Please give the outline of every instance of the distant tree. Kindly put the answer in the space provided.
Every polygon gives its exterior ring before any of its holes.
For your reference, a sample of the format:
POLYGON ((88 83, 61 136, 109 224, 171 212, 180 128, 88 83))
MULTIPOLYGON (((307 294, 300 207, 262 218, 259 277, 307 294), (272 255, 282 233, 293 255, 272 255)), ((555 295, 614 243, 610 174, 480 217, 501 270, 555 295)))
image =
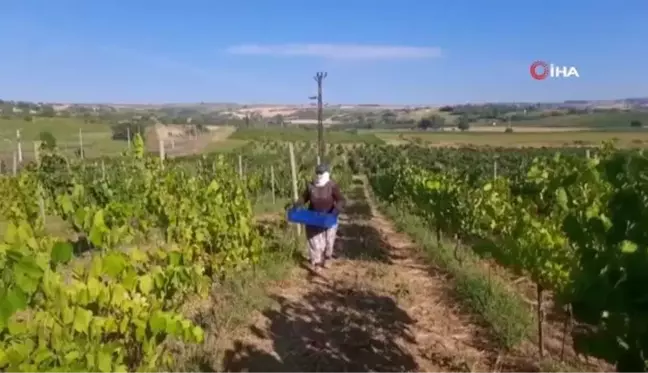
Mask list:
POLYGON ((453 112, 454 108, 451 106, 443 106, 438 110, 441 112, 453 112))
POLYGON ((366 126, 366 118, 364 115, 360 114, 358 114, 356 118, 357 123, 358 127, 362 127, 361 128, 366 126))
POLYGON ((423 118, 421 119, 420 119, 417 125, 418 128, 424 130, 426 130, 432 126, 432 121, 428 118, 423 118))
POLYGON ((33 117, 31 115, 27 115, 23 117, 24 121, 28 122, 32 122, 33 121, 33 117))
POLYGON ((54 150, 56 147, 56 139, 51 132, 47 131, 44 131, 39 134, 39 139, 41 142, 41 146, 40 144, 41 149, 48 150, 54 150))
POLYGON ((396 118, 397 117, 395 113, 391 111, 384 111, 381 115, 381 121, 386 124, 389 125, 393 124, 395 122, 396 118))
POLYGON ((642 127, 642 122, 638 120, 633 120, 630 122, 630 126, 636 128, 642 127))
POLYGON ((461 116, 460 116, 458 121, 457 128, 461 130, 461 131, 465 131, 469 129, 470 127, 470 121, 467 115, 463 115, 461 116))
POLYGON ((285 123, 284 116, 280 114, 276 114, 273 118, 273 123, 281 127, 285 127, 285 123))
POLYGON ((443 127, 445 123, 445 121, 444 117, 437 115, 433 115, 428 118, 430 121, 430 127, 434 129, 439 129, 443 127))

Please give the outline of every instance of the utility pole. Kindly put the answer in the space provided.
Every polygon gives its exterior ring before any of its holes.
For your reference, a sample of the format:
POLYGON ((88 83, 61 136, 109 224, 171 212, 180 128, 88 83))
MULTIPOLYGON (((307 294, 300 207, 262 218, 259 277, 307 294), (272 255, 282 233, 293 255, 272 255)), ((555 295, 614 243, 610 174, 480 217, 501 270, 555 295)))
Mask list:
POLYGON ((322 89, 322 82, 327 76, 327 72, 317 72, 314 78, 317 83, 318 88, 317 97, 317 105, 318 135, 318 158, 323 162, 325 149, 323 135, 323 125, 322 116, 323 112, 322 89))

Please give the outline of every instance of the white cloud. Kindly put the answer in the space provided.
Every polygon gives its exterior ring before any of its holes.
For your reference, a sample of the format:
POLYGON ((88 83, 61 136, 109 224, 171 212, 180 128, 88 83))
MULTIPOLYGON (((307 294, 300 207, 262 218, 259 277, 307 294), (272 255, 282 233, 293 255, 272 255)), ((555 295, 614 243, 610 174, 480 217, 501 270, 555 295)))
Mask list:
POLYGON ((420 47, 389 45, 369 45, 347 44, 290 44, 268 45, 247 44, 229 47, 225 51, 230 54, 249 55, 295 56, 317 57, 329 59, 411 59, 436 58, 441 56, 441 49, 437 47, 420 47))

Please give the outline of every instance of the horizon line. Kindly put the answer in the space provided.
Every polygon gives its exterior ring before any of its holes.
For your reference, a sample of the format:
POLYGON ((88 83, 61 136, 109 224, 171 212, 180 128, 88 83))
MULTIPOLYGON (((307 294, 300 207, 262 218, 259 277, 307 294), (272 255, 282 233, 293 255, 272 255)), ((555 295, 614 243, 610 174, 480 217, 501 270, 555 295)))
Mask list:
MULTIPOLYGON (((108 101, 100 102, 77 102, 55 101, 43 101, 16 99, 6 99, 0 98, 2 101, 37 103, 63 105, 104 105, 108 106, 113 105, 146 106, 183 105, 225 105, 230 104, 234 105, 257 106, 313 106, 313 103, 283 103, 261 102, 247 102, 209 101, 195 101, 185 102, 181 101, 171 102, 112 102, 108 101)), ((648 96, 644 97, 632 97, 618 98, 596 99, 574 99, 555 101, 523 101, 469 101, 458 103, 409 103, 405 104, 368 102, 364 103, 329 103, 323 107, 330 106, 417 106, 415 107, 426 106, 438 107, 445 106, 474 105, 499 104, 550 104, 571 102, 575 101, 598 102, 613 101, 636 100, 648 100, 648 96)))

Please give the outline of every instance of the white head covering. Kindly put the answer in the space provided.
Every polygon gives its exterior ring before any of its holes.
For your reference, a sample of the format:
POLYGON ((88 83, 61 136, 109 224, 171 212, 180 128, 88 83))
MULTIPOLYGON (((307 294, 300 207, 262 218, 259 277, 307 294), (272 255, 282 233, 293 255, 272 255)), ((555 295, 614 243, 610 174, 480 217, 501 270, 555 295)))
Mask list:
POLYGON ((314 180, 314 185, 318 187, 321 187, 327 184, 330 180, 330 174, 329 172, 325 172, 320 174, 316 174, 314 180))

